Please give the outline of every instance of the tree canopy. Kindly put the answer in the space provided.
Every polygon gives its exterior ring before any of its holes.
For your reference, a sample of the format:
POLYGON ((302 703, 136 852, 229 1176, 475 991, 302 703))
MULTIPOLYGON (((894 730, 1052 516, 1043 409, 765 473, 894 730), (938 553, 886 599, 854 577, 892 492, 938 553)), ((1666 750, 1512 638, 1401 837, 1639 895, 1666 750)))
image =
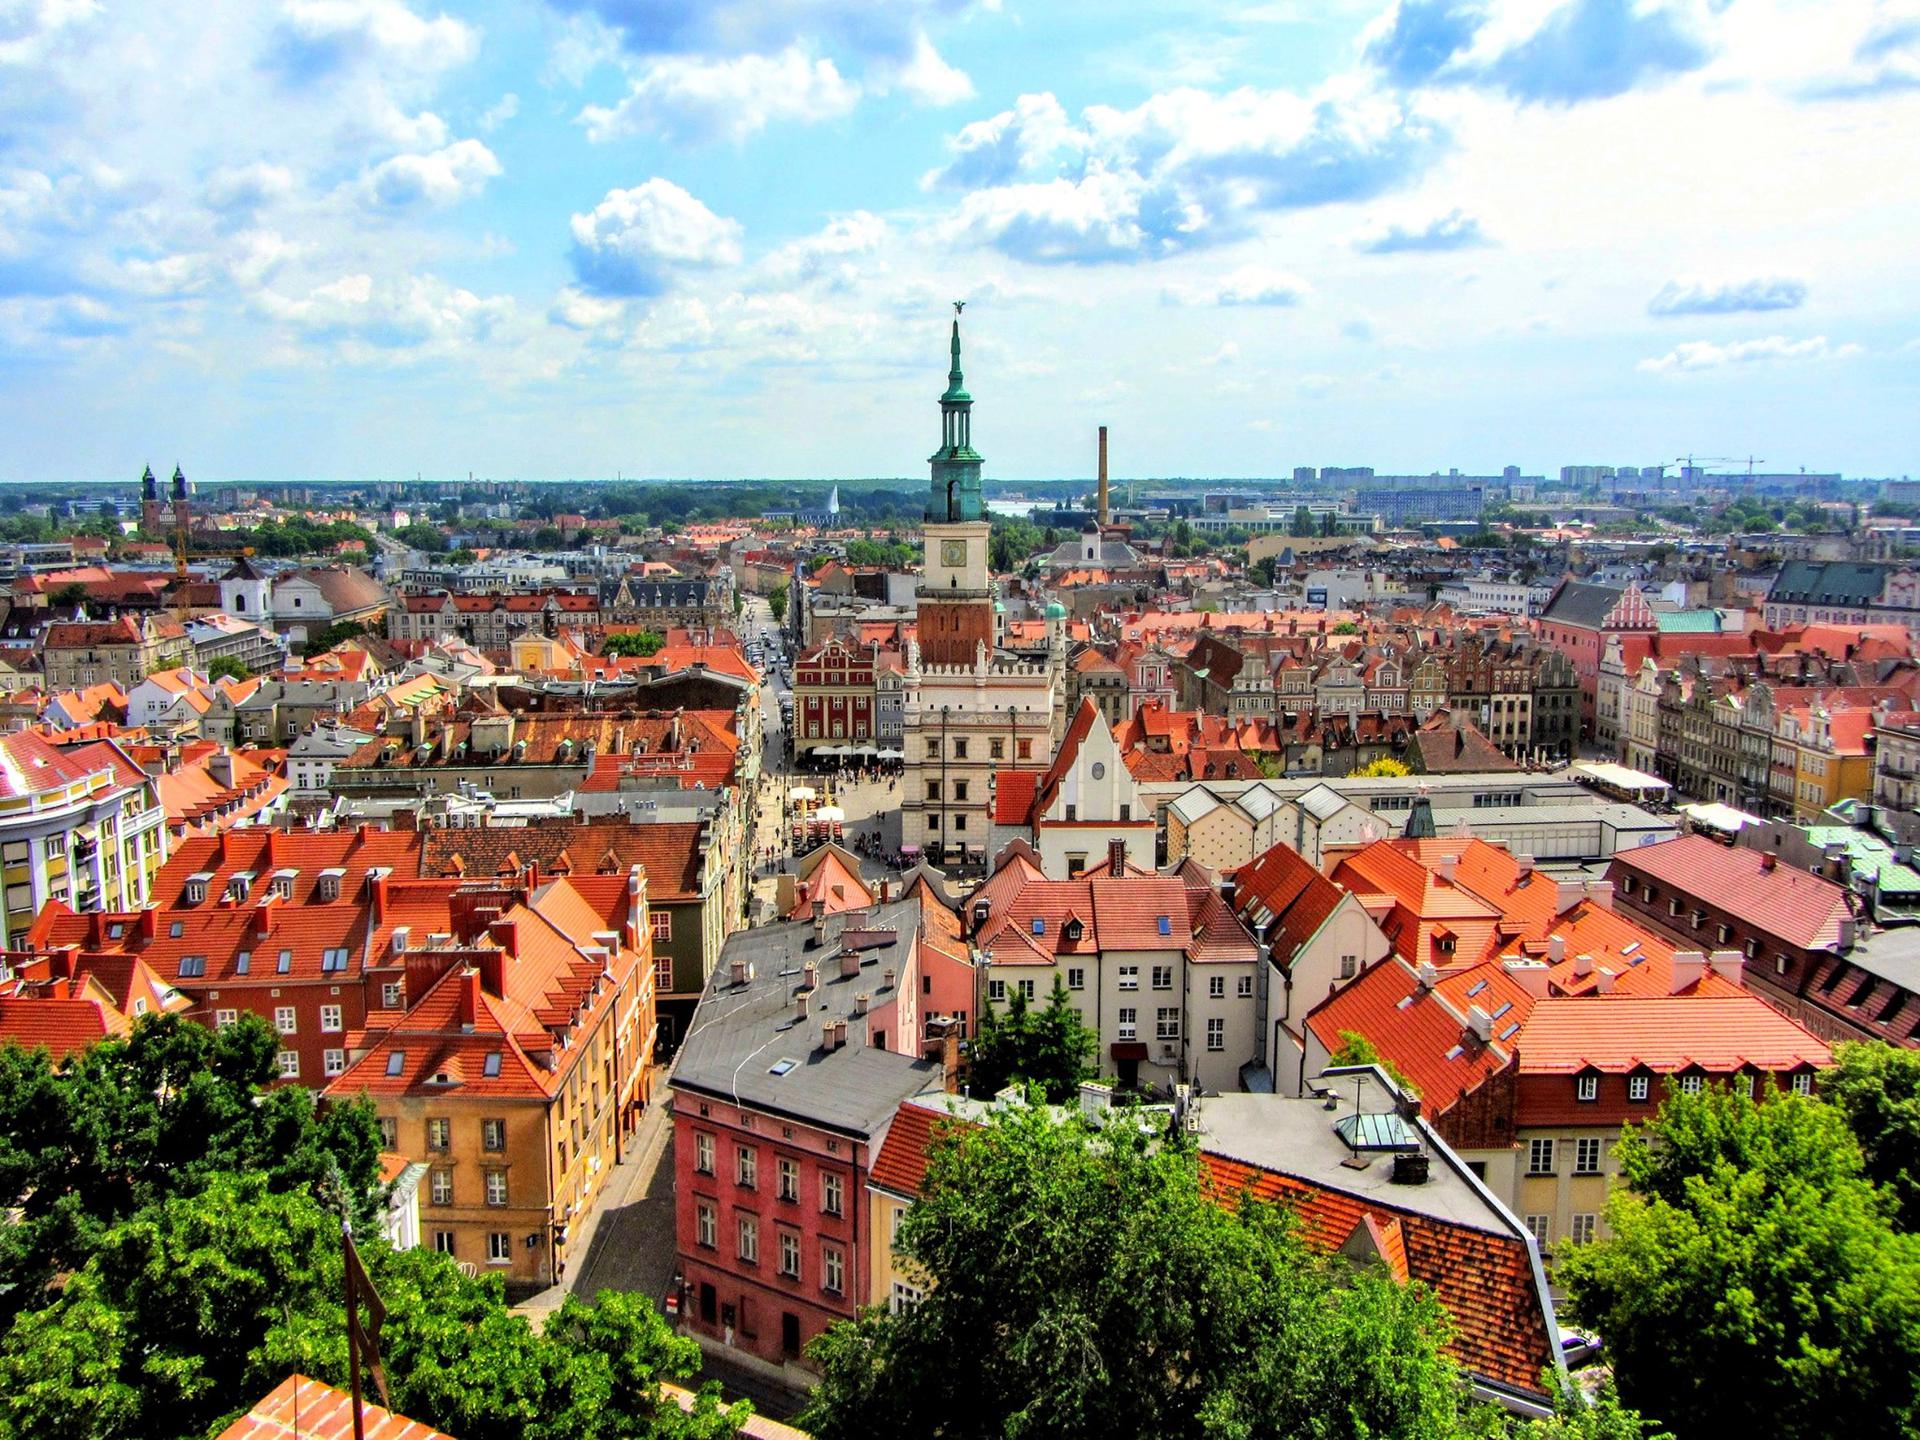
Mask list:
POLYGON ((631 656, 646 657, 657 653, 664 645, 664 638, 660 633, 649 630, 617 632, 607 636, 602 648, 602 654, 608 656, 631 656))
POLYGON ((591 1305, 570 1297, 539 1332, 508 1309, 499 1277, 465 1278, 450 1258, 425 1249, 394 1253, 380 1236, 379 1133, 365 1103, 316 1109, 312 1093, 296 1085, 268 1089, 278 1039, 256 1016, 213 1030, 170 1016, 142 1018, 128 1039, 106 1041, 55 1067, 45 1051, 0 1045, 0 1206, 18 1210, 19 1222, 0 1226, 0 1440, 187 1440, 214 1432, 295 1370, 338 1385, 346 1382, 340 1214, 315 1197, 345 1202, 369 1273, 390 1312, 380 1341, 396 1409, 466 1440, 715 1440, 733 1433, 745 1412, 706 1394, 691 1416, 658 1395, 659 1380, 690 1378, 698 1369, 698 1346, 675 1336, 642 1297, 602 1294, 591 1305))
POLYGON ((772 617, 777 624, 783 622, 788 606, 788 583, 783 581, 772 590, 767 597, 772 617))
POLYGON ((798 1423, 821 1436, 1060 1437, 1064 1440, 1218 1436, 1433 1440, 1457 1435, 1463 1394, 1454 1367, 1441 1353, 1448 1317, 1426 1290, 1306 1249, 1286 1215, 1261 1203, 1222 1206, 1207 1196, 1195 1151, 1176 1138, 1147 1134, 1120 1113, 1096 1136, 1073 1114, 1057 1120, 1042 1108, 1008 1107, 981 1127, 953 1126, 936 1137, 923 1194, 902 1223, 899 1248, 933 1283, 924 1301, 895 1315, 876 1310, 826 1332, 812 1348, 824 1378, 798 1423))
POLYGON ((236 680, 244 680, 250 677, 252 671, 236 656, 217 656, 207 664, 207 674, 210 679, 229 678, 236 680))
POLYGON ((1349 778, 1401 778, 1412 775, 1411 768, 1404 762, 1389 756, 1382 756, 1364 765, 1358 766, 1349 772, 1349 778))
POLYGON ((1920 1051, 1876 1043, 1842 1043, 1835 1051, 1836 1066, 1821 1077, 1820 1094, 1839 1108, 1862 1151, 1866 1175, 1887 1188, 1898 1206, 1897 1223, 1902 1230, 1920 1230, 1920 1051))
POLYGON ((1075 1098, 1079 1082, 1094 1073, 1090 1063, 1098 1042, 1097 1034, 1083 1023, 1061 979, 1057 975, 1046 1006, 1035 1011, 1018 988, 1013 990, 1004 1013, 985 1006, 969 1051, 969 1084, 974 1093, 984 1096, 995 1094, 1010 1083, 1038 1084, 1050 1102, 1061 1103, 1075 1098))
POLYGON ((1873 1181, 1841 1109, 1811 1097, 1775 1094, 1759 1101, 1718 1086, 1696 1095, 1675 1094, 1647 1127, 1631 1127, 1618 1148, 1623 1185, 1610 1196, 1605 1213, 1613 1238, 1562 1250, 1557 1268, 1577 1318, 1598 1328, 1607 1342, 1624 1402, 1672 1427, 1682 1439, 1746 1433, 1805 1440, 1835 1435, 1911 1433, 1920 1418, 1920 1239, 1894 1228, 1895 1199, 1873 1181))

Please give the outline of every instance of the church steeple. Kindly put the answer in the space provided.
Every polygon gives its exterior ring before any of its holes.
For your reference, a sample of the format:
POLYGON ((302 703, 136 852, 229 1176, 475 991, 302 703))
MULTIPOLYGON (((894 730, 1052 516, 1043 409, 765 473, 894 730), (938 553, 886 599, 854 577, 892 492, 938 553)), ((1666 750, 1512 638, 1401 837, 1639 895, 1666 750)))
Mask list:
POLYGON ((982 519, 984 512, 980 488, 981 456, 971 447, 971 395, 965 390, 958 319, 965 302, 955 302, 955 317, 951 326, 949 384, 940 399, 943 432, 941 447, 930 458, 932 473, 926 518, 931 524, 982 519))

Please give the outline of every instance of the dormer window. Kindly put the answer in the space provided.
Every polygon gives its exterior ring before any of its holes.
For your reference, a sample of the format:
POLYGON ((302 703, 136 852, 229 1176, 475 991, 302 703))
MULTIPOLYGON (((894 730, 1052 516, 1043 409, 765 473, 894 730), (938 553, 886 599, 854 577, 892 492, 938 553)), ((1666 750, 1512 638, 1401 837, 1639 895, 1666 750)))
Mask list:
POLYGON ((1064 937, 1068 942, 1075 943, 1080 941, 1084 933, 1084 927, 1081 921, 1075 917, 1067 921, 1064 927, 1064 937))
POLYGON ((204 873, 197 873, 187 879, 184 889, 184 898, 187 904, 194 905, 204 903, 207 895, 208 886, 211 876, 204 873))
POLYGON ((1576 1099, 1581 1102, 1595 1102, 1598 1098, 1599 1076, 1590 1074, 1576 1077, 1576 1099))

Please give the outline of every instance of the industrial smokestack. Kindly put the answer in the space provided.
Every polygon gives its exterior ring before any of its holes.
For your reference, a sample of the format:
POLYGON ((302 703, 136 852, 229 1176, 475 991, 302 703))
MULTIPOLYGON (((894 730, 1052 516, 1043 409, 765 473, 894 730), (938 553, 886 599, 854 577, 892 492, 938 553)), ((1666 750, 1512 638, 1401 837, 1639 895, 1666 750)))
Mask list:
POLYGON ((1098 495, 1097 504, 1098 522, 1103 528, 1111 522, 1108 473, 1108 428, 1103 424, 1098 431, 1098 495))

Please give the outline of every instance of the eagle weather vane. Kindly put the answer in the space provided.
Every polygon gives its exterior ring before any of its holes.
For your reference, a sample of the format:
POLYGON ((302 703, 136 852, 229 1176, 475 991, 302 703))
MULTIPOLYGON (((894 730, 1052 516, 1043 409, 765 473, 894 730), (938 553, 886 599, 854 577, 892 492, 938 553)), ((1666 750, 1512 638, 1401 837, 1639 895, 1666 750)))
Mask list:
POLYGON ((954 308, 957 316, 964 311, 966 302, 961 300, 957 300, 952 302, 954 308))

